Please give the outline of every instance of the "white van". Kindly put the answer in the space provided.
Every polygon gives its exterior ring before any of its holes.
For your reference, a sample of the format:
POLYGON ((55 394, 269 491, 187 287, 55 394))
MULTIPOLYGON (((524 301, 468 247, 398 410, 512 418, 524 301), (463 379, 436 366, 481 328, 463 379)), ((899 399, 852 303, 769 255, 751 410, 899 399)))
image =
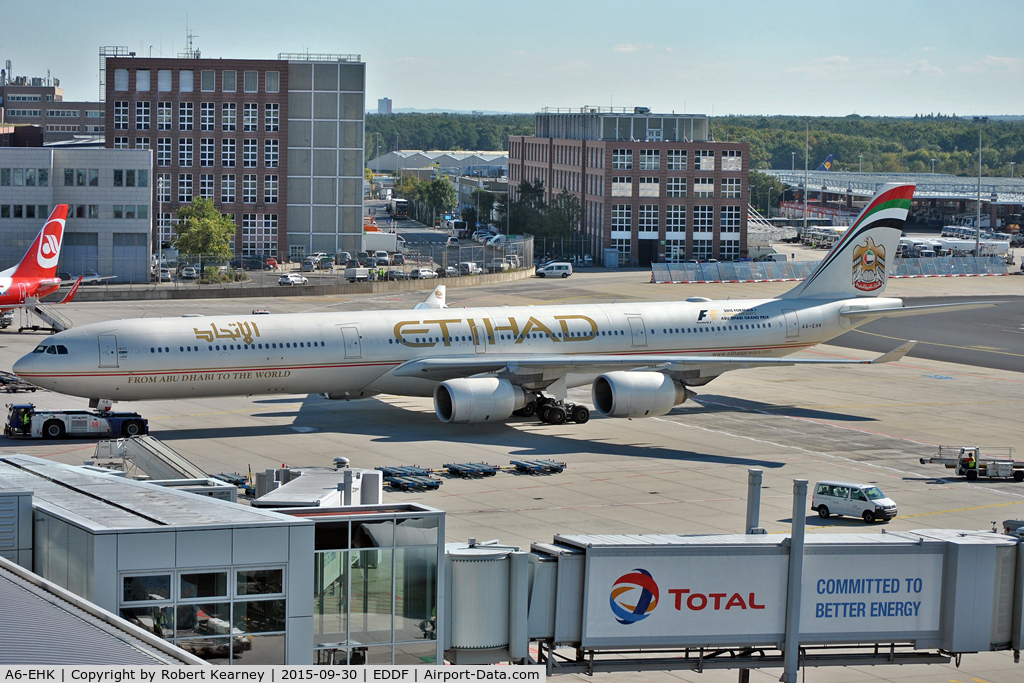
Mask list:
POLYGON ((568 262, 551 262, 537 269, 536 276, 543 278, 548 276, 555 277, 559 276, 563 278, 569 277, 573 272, 572 265, 568 262))
POLYGON ((840 516, 844 515, 861 517, 869 525, 877 520, 889 521, 897 516, 897 505, 889 498, 875 485, 833 481, 823 481, 816 483, 812 497, 811 509, 817 512, 823 520, 833 514, 840 516))

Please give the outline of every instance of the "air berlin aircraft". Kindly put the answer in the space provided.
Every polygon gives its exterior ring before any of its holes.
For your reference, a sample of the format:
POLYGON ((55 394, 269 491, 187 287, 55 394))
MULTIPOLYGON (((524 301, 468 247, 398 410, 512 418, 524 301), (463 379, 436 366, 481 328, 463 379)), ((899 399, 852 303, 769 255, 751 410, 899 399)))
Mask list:
MULTIPOLYGON (((60 204, 55 207, 41 230, 18 265, 0 272, 0 312, 33 305, 40 298, 57 290, 61 281, 56 275, 56 271, 63 237, 68 205, 60 204)), ((68 303, 75 295, 81 278, 60 303, 68 303)))
POLYGON ((886 185, 878 193, 807 280, 778 298, 714 300, 699 297, 677 302, 552 305, 446 309, 440 287, 414 310, 117 320, 87 325, 53 335, 13 365, 15 374, 39 386, 106 406, 113 400, 151 400, 282 393, 320 393, 331 399, 354 399, 380 394, 433 396, 436 415, 447 423, 500 422, 515 414, 555 424, 587 422, 591 409, 567 402, 567 388, 592 384, 593 407, 604 417, 629 418, 663 415, 694 394, 690 388, 703 386, 729 370, 764 367, 889 362, 903 357, 913 341, 870 361, 789 357, 877 318, 935 313, 991 305, 987 302, 905 307, 901 299, 882 297, 913 195, 914 185, 886 185))

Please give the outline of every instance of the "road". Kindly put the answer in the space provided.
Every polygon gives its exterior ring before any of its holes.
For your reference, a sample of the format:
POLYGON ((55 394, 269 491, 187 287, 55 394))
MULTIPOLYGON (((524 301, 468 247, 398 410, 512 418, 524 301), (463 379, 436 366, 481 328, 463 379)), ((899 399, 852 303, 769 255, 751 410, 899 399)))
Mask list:
POLYGON ((891 350, 902 341, 914 339, 919 342, 909 355, 913 357, 972 366, 1019 372, 1024 372, 1024 297, 938 297, 903 299, 906 306, 925 305, 984 300, 1005 302, 997 306, 945 314, 883 319, 867 324, 832 341, 833 345, 879 352, 891 350))

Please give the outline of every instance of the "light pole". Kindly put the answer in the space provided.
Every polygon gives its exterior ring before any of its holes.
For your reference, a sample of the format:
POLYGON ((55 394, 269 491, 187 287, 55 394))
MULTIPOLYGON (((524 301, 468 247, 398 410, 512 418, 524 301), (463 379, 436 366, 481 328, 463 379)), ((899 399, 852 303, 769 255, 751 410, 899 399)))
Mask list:
POLYGON ((803 195, 803 234, 806 234, 807 228, 807 215, 808 193, 808 177, 809 155, 809 120, 806 121, 805 140, 805 167, 803 195))
POLYGON ((981 219, 981 187, 982 165, 982 135, 983 125, 988 121, 988 117, 973 117, 973 121, 979 124, 978 170, 977 201, 977 211, 975 249, 974 253, 975 257, 980 257, 980 241, 981 219))
POLYGON ((859 154, 859 172, 863 173, 863 167, 862 169, 863 163, 863 154, 859 154))
POLYGON ((154 257, 155 265, 159 278, 159 257, 156 255, 159 253, 162 221, 163 221, 162 208, 162 199, 164 191, 164 178, 162 174, 157 178, 158 194, 157 238, 154 242, 154 257))
POLYGON ((931 173, 934 174, 934 170, 936 159, 932 158, 931 160, 930 158, 931 164, 931 173))
POLYGON ((1015 178, 1014 177, 1014 167, 1016 163, 1015 161, 1011 161, 1010 163, 1011 171, 1011 179, 1015 178))
POLYGON ((794 151, 792 152, 791 153, 792 157, 791 164, 791 170, 795 170, 795 151, 794 151))

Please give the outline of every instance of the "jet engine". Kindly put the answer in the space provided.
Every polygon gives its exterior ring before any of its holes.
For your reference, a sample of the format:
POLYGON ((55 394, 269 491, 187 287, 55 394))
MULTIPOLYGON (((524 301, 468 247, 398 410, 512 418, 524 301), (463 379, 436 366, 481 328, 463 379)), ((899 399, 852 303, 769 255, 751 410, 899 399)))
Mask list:
POLYGON ((636 372, 616 371, 603 374, 597 377, 592 386, 592 399, 596 410, 601 416, 624 418, 661 416, 669 412, 673 406, 683 403, 688 397, 694 395, 681 384, 674 381, 668 376, 659 372, 641 371, 636 372))
POLYGON ((523 407, 527 402, 528 396, 520 387, 512 385, 508 380, 493 378, 458 378, 443 382, 436 386, 434 392, 435 411, 439 419, 447 423, 460 424, 501 421, 510 417, 514 411, 523 407))

